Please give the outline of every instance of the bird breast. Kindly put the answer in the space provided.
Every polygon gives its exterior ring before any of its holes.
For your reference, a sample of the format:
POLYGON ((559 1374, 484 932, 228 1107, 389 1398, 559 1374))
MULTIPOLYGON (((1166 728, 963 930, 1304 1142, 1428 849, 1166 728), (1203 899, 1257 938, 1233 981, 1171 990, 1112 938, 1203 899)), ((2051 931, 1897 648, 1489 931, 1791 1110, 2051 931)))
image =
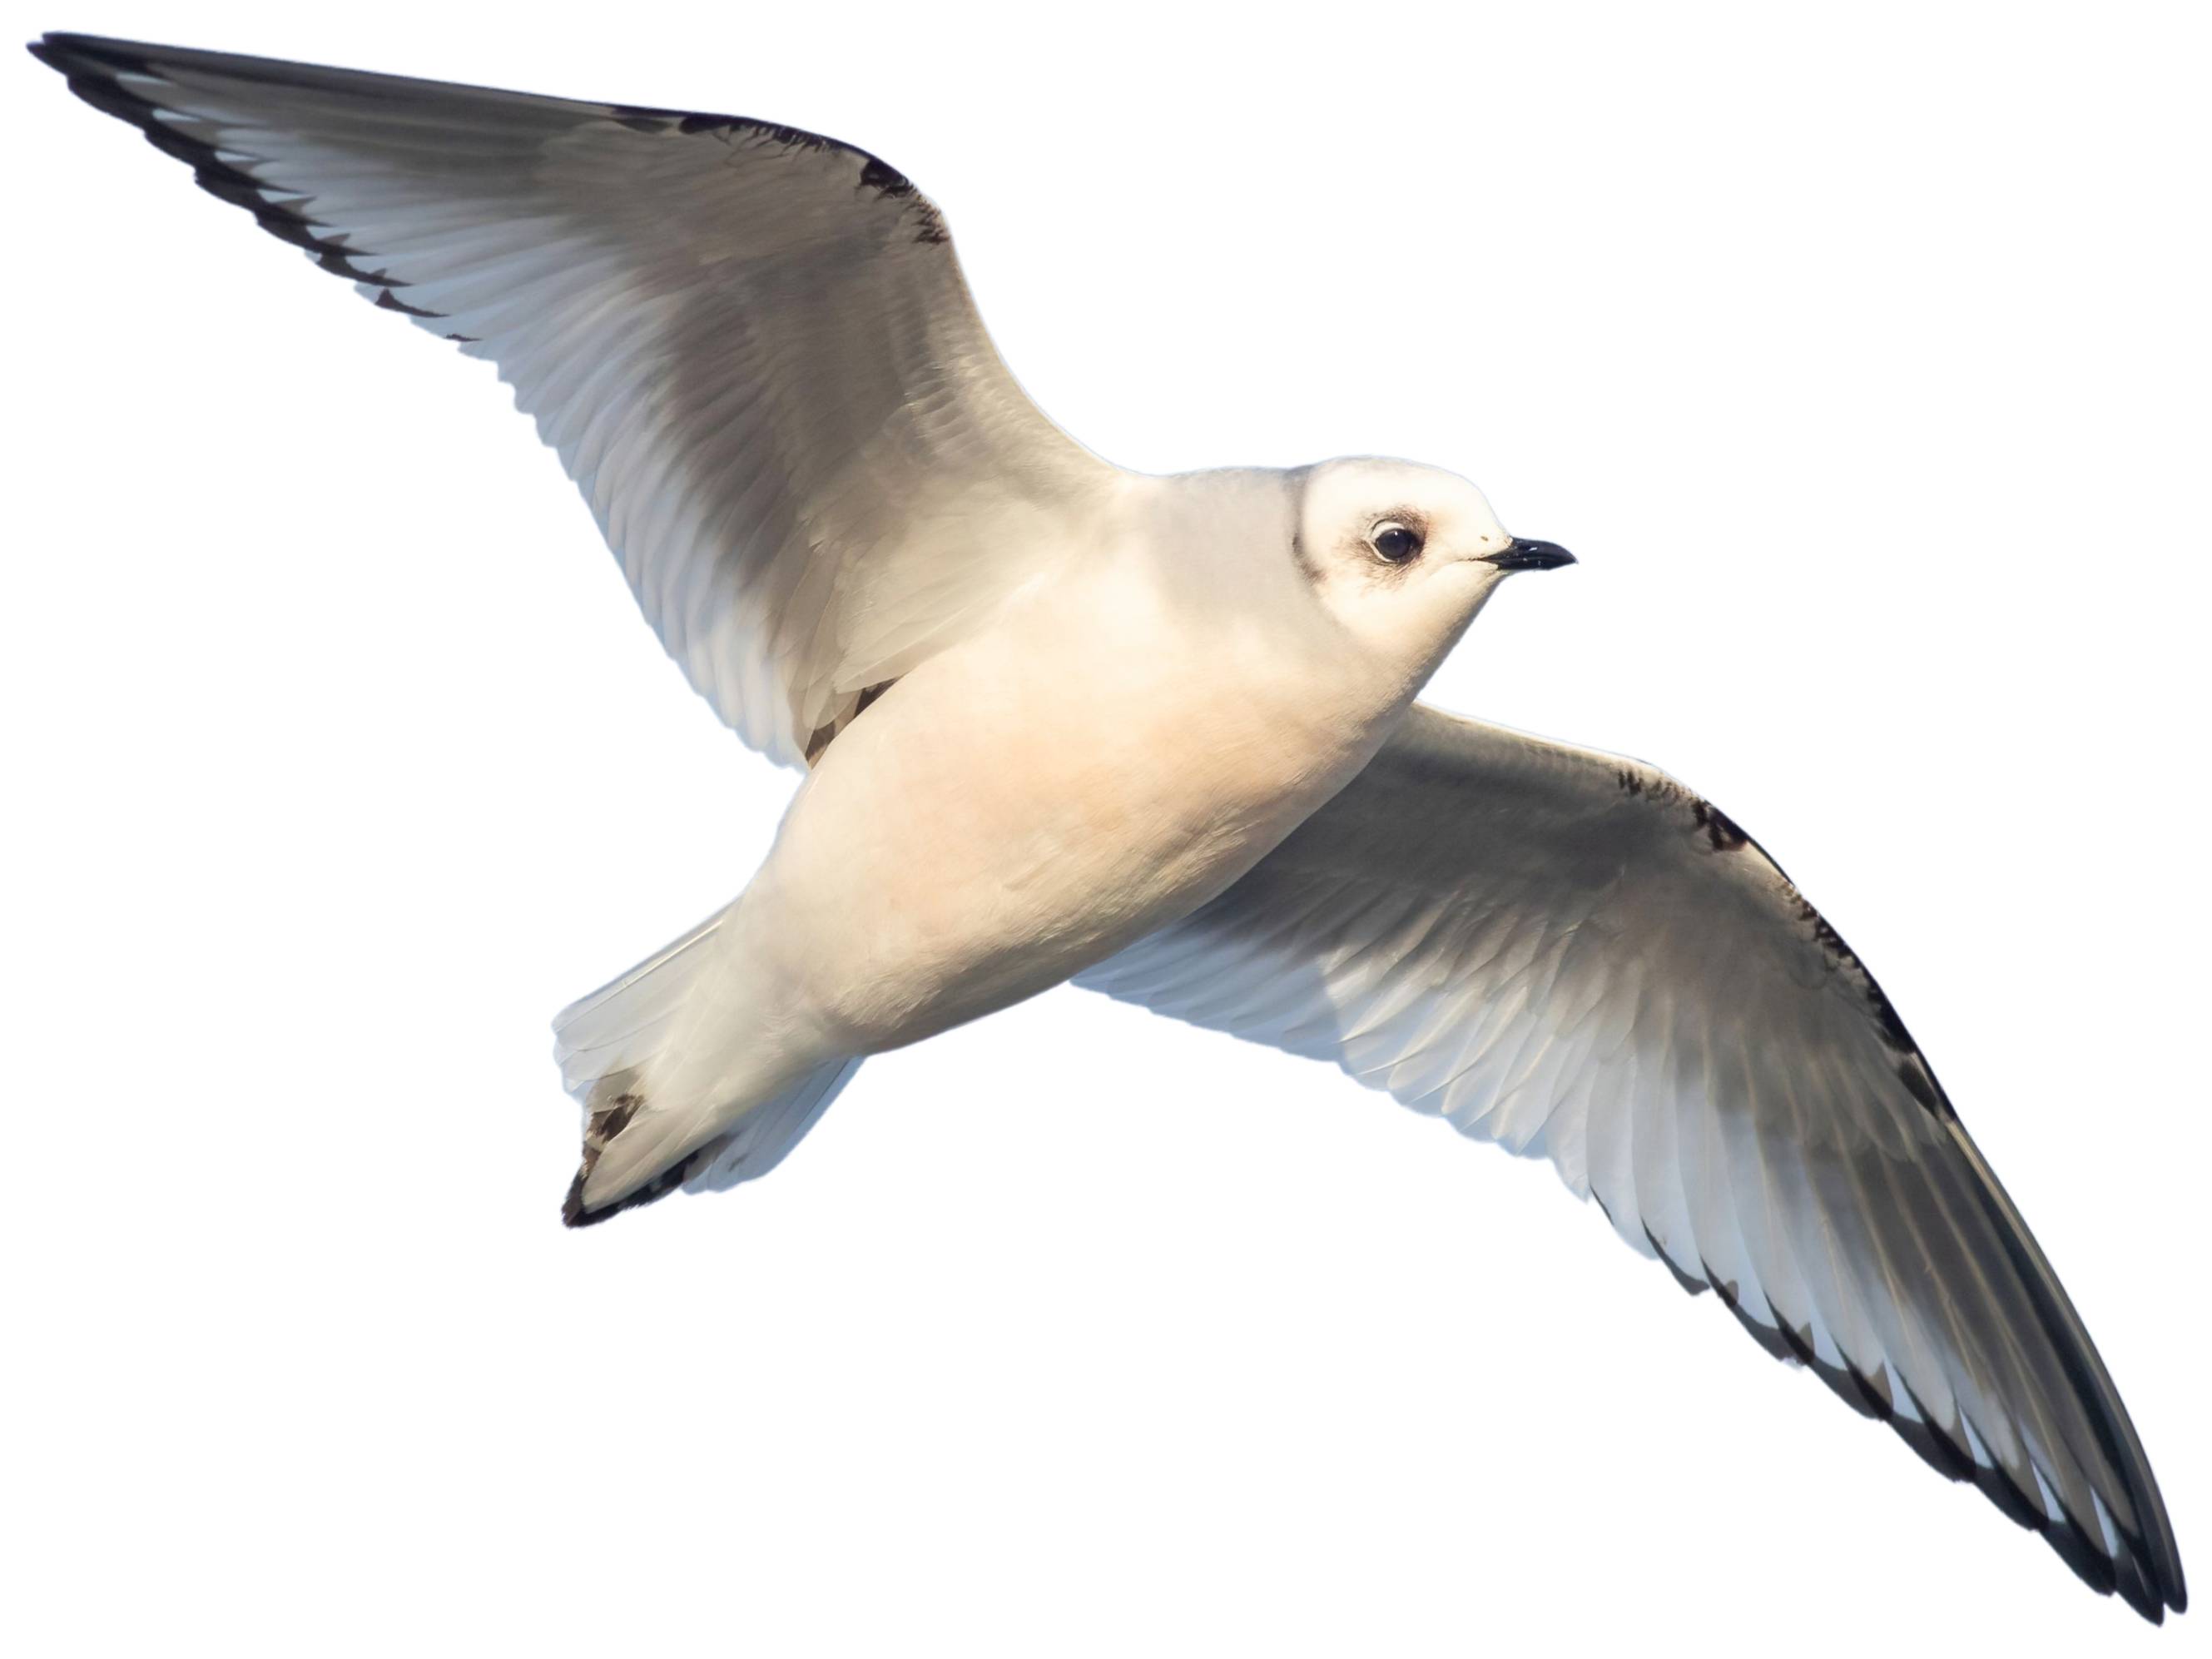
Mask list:
POLYGON ((1364 765, 1391 722, 1340 642, 1264 611, 1196 605, 1128 568, 1109 568, 1064 582, 1012 608, 1002 622, 920 665, 835 738, 796 802, 746 901, 750 934, 784 957, 784 979, 803 988, 808 1013, 860 1052, 915 1041, 1042 990, 1206 901, 1237 878, 1364 765))

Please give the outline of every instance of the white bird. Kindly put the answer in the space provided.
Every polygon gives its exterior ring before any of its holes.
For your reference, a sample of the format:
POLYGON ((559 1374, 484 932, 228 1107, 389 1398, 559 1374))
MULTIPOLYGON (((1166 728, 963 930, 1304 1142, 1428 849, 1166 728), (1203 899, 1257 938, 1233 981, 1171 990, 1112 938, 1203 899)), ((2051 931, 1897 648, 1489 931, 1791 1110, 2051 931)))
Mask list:
POLYGON ((806 772, 769 855, 739 897, 696 930, 557 1017, 558 1058, 586 1122, 565 1218, 581 1225, 665 1194, 750 1181, 785 1157, 866 1058, 1073 981, 1185 1020, 1322 1059, 1470 1134, 1542 1157, 1692 1291, 1711 1287, 1750 1333, 2046 1538, 2081 1577, 2155 1620, 2186 1602, 2174 1538, 2141 1443, 2077 1315, 1880 987, 1760 848, 1717 808, 1652 768, 1436 713, 1414 696, 1508 572, 1570 562, 1562 549, 1512 537, 1464 480, 1394 460, 1146 477, 1107 465, 1053 426, 1007 374, 976 318, 939 212, 887 163, 826 137, 744 118, 568 100, 66 34, 30 47, 71 84, 369 299, 495 365, 588 501, 650 623, 693 684, 750 745, 806 772))

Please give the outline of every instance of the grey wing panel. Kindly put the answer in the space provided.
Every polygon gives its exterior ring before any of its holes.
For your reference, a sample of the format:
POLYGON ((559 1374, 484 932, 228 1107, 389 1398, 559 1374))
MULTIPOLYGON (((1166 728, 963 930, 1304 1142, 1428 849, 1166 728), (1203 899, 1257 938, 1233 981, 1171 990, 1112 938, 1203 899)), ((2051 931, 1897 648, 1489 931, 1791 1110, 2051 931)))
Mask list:
POLYGON ((1574 1191, 1597 1198, 1620 1234, 1695 1290, 1711 1286, 1768 1351, 1808 1363, 1857 1409, 1891 1422, 1925 1459, 1953 1478, 1972 1480, 2014 1519, 2038 1528, 2084 1578, 2153 1617, 2186 1601, 2172 1530, 2139 1440, 2073 1306, 1877 983, 1760 848, 1714 806, 1650 768, 1417 708, 1365 772, 1237 884, 1187 919, 1079 976, 1079 982, 1194 1023, 1337 1063, 1358 1080, 1522 1154, 1549 1158, 1574 1191))
POLYGON ((865 151, 770 122, 568 100, 172 48, 57 34, 33 47, 89 103, 137 126, 212 191, 386 308, 493 362, 584 494, 647 618, 693 684, 750 744, 793 764, 878 686, 948 642, 1072 543, 1064 529, 1113 472, 1051 425, 1008 374, 976 317, 940 215, 901 173, 865 151))

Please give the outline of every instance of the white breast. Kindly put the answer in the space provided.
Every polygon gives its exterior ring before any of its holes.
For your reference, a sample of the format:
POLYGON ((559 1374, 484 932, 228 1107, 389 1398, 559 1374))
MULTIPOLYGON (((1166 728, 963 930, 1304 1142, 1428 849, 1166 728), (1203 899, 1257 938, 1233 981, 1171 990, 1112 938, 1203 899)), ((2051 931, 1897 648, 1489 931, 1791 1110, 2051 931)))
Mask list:
POLYGON ((1198 606, 1141 551, 1097 559, 1011 608, 1003 622, 921 665, 834 741, 794 805, 770 858, 741 904, 745 945, 784 957, 788 981, 856 1048, 873 1049, 908 1042, 1041 991, 1208 899, 1245 871, 1364 765, 1397 710, 1378 704, 1367 672, 1321 619, 1287 626, 1272 607, 1198 606))

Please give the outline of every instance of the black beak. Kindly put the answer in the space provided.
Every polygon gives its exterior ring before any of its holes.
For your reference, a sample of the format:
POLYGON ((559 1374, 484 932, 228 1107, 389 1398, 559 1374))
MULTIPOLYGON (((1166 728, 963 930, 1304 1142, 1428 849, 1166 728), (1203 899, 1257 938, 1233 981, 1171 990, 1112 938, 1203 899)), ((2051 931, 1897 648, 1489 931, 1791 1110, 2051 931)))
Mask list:
POLYGON ((1481 556, 1484 560, 1505 571, 1553 569, 1577 562, 1575 556, 1562 546, 1548 542, 1516 538, 1502 552, 1481 556))

